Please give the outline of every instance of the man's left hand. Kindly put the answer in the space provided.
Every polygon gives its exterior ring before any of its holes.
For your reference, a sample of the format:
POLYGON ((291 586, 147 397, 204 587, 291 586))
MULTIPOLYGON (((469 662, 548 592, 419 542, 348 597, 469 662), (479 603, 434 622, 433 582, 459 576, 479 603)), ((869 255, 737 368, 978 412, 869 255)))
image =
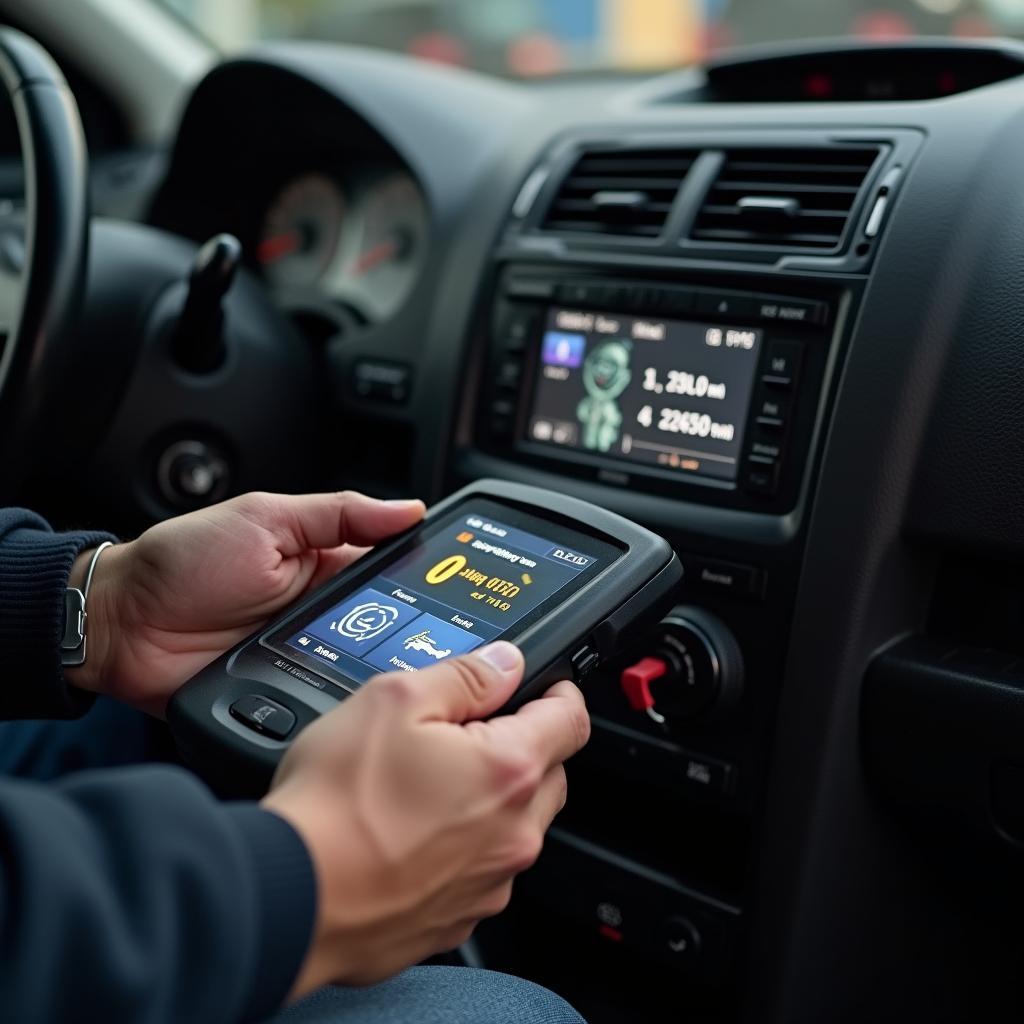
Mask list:
MULTIPOLYGON (((87 663, 65 672, 69 682, 85 690, 106 694, 155 715, 162 715, 170 697, 188 679, 216 657, 248 636, 275 614, 343 569, 368 547, 417 523, 425 513, 420 501, 379 501, 354 492, 297 496, 253 493, 155 525, 132 542, 108 549, 100 554, 88 598, 87 663)), ((70 584, 80 586, 92 552, 83 552, 75 563, 70 584)))

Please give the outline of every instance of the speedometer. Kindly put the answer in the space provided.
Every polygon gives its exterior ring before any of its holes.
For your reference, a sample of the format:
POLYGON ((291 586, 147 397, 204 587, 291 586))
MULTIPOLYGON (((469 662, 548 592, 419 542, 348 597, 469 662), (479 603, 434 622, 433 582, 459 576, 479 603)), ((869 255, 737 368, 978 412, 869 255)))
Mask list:
POLYGON ((307 174, 293 180, 278 194, 266 213, 256 251, 256 257, 268 282, 274 287, 292 290, 312 287, 321 280, 334 261, 341 239, 346 210, 345 199, 338 185, 328 177, 318 174, 307 174))
POLYGON ((346 232, 345 256, 337 288, 338 294, 371 320, 383 320, 393 315, 405 301, 418 278, 425 254, 428 219, 426 203, 418 186, 408 174, 400 172, 385 176, 369 185, 354 203, 350 233, 346 232))

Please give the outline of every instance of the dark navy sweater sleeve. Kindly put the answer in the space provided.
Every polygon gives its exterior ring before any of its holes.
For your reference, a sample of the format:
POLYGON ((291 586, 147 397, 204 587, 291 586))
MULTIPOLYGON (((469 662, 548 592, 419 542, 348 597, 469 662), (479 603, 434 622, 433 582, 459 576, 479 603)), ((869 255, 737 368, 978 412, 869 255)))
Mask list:
POLYGON ((61 670, 60 647, 64 615, 64 595, 74 560, 81 551, 113 538, 107 534, 91 532, 54 533, 43 519, 24 509, 0 509, 0 665, 5 666, 0 684, 0 719, 27 718, 68 718, 82 714, 91 705, 92 697, 66 684, 61 670))
MULTIPOLYGON (((308 851, 287 822, 251 804, 221 805, 187 772, 165 766, 76 774, 55 785, 0 778, 0 1019, 45 1024, 115 1021, 125 1024, 224 1024, 261 1019, 278 1008, 294 982, 311 935, 315 917, 315 879, 308 851)), ((59 643, 63 625, 63 594, 77 553, 110 538, 98 533, 56 534, 35 514, 18 509, 0 511, 0 718, 72 716, 88 708, 88 698, 65 683, 60 666, 59 643)))
POLYGON ((223 1024, 261 1020, 279 1007, 293 983, 308 943, 315 911, 315 886, 311 861, 299 837, 284 820, 251 804, 220 805, 186 771, 156 766, 77 774, 58 785, 0 779, 0 1019, 48 1024, 115 1022, 122 1024, 223 1024))

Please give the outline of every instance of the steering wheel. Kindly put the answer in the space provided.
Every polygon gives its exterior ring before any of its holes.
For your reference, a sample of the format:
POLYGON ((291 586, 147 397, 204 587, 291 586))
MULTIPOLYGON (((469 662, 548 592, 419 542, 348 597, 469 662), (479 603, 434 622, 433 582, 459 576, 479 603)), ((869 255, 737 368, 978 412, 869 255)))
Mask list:
POLYGON ((262 281, 242 266, 240 243, 230 235, 217 235, 205 245, 142 223, 90 217, 85 138, 75 101, 56 64, 37 43, 16 30, 0 29, 0 74, 13 108, 25 172, 25 208, 0 211, 0 331, 8 329, 0 361, 0 504, 25 497, 51 518, 70 509, 131 532, 157 519, 246 490, 298 490, 310 487, 318 464, 317 451, 330 424, 328 403, 323 398, 321 357, 277 307, 262 281), (4 297, 17 310, 3 311, 4 297))
MULTIPOLYGON (((77 106, 57 65, 42 47, 23 33, 4 27, 0 31, 0 75, 14 111, 25 173, 24 251, 17 250, 4 273, 20 276, 16 309, 10 311, 0 361, 0 496, 11 492, 27 460, 44 455, 46 440, 62 413, 62 397, 74 384, 61 372, 69 326, 79 303, 85 270, 89 225, 88 175, 85 139, 77 106)), ((21 215, 17 210, 9 227, 16 227, 21 215)))

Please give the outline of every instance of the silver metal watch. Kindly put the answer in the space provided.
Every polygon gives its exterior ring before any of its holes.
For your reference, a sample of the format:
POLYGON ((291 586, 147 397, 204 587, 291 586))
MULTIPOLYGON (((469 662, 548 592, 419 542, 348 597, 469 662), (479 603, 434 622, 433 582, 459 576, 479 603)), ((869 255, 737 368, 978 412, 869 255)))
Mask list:
POLYGON ((68 587, 65 592, 64 603, 64 626, 61 644, 61 667, 70 667, 82 665, 86 661, 87 638, 87 618, 86 603, 94 571, 100 555, 107 548, 112 546, 112 542, 107 541, 100 544, 93 553, 86 574, 83 589, 68 587))

